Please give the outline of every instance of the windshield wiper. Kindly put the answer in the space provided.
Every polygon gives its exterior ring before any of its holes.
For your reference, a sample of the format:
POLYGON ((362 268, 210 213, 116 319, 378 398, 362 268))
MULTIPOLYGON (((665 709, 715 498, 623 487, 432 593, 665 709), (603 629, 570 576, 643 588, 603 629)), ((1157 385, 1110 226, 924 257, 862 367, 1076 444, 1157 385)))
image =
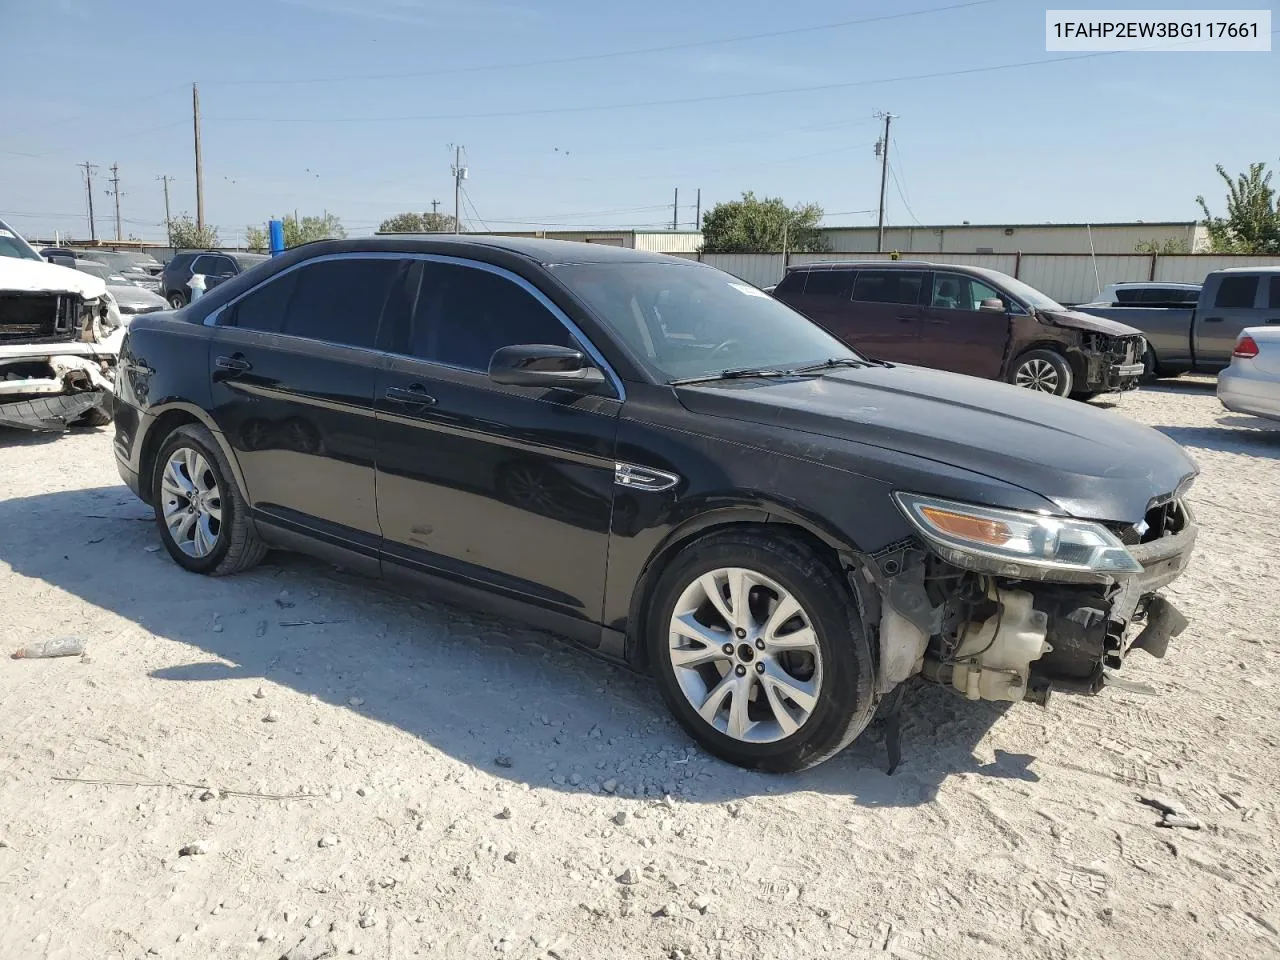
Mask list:
POLYGON ((860 358, 846 357, 844 358, 829 358, 820 362, 796 368, 795 372, 800 373, 813 372, 819 370, 844 367, 888 366, 886 362, 867 358, 860 358))
POLYGON ((797 371, 788 369, 770 368, 743 368, 739 369, 728 369, 716 373, 681 379, 671 381, 671 385, 684 385, 715 381, 763 377, 784 377, 794 375, 797 371))

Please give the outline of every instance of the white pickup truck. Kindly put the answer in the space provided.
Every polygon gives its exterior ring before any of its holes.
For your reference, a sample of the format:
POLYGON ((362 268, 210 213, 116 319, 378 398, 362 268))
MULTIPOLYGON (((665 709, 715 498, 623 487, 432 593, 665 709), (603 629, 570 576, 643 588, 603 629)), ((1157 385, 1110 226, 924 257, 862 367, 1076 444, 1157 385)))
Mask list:
POLYGON ((103 425, 111 421, 115 371, 124 330, 121 314, 103 279, 47 262, 19 235, 0 220, 0 427, 62 432, 72 424, 103 425))

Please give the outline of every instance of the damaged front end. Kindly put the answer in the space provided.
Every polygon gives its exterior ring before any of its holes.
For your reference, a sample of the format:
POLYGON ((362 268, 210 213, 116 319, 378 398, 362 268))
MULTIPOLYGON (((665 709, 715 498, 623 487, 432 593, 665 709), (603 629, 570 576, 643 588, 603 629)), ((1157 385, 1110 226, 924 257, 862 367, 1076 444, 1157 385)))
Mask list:
POLYGON ((0 426, 31 430, 61 432, 76 422, 103 424, 111 419, 116 364, 124 332, 121 316, 110 293, 88 298, 76 291, 25 290, 0 290, 0 426))
POLYGON ((1180 575, 1188 563, 1197 534, 1195 520, 1183 497, 1187 483, 1179 491, 1153 500, 1140 524, 1112 524, 1002 510, 900 494, 897 501, 920 535, 872 556, 862 572, 867 587, 878 587, 880 690, 883 694, 915 674, 952 687, 971 700, 1047 702, 1052 691, 1097 694, 1105 685, 1142 689, 1115 674, 1129 653, 1139 649, 1163 658, 1170 640, 1185 628, 1187 621, 1158 591, 1180 575))

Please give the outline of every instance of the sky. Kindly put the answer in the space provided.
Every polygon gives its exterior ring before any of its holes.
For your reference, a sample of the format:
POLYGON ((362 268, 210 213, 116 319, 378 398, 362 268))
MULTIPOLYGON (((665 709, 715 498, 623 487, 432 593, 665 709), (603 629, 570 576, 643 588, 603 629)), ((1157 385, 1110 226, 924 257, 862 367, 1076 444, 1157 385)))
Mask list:
MULTIPOLYGON (((453 147, 464 146, 463 222, 474 229, 658 228, 694 229, 698 190, 703 210, 747 192, 822 206, 827 225, 874 225, 879 195, 878 112, 892 113, 887 218, 890 225, 1191 220, 1199 216, 1198 193, 1220 210, 1225 190, 1213 168, 1280 163, 1280 53, 1149 52, 1084 57, 1045 51, 1045 5, 1021 0, 647 0, 637 3, 561 0, 222 0, 197 6, 150 0, 0 0, 0 216, 26 235, 87 235, 84 162, 94 164, 94 203, 99 236, 115 236, 110 167, 117 163, 124 235, 163 240, 163 176, 169 176, 172 212, 195 214, 192 83, 200 84, 206 217, 225 244, 243 243, 245 226, 286 214, 337 214, 351 235, 370 234, 386 216, 408 210, 454 212, 453 147)), ((1200 9, 1239 7, 1197 0, 1200 9)), ((1127 9, 1168 5, 1128 1, 1127 9)))

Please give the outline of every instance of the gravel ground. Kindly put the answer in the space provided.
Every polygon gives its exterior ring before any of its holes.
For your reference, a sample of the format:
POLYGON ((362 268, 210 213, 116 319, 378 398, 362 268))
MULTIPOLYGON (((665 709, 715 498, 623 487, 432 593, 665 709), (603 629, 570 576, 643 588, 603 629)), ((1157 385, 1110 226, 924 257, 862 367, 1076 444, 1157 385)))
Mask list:
POLYGON ((0 639, 10 648, 70 633, 88 639, 86 659, 0 660, 0 954, 5 958, 314 958, 349 952, 372 957, 654 958, 963 957, 1159 958, 1276 956, 1280 951, 1277 652, 1280 428, 1222 412, 1207 380, 1191 380, 1125 397, 1116 412, 1158 427, 1189 447, 1205 471, 1193 495, 1204 527, 1195 563, 1172 592, 1193 623, 1163 662, 1136 654, 1124 674, 1159 689, 1155 698, 1111 690, 1098 699, 1055 698, 1047 709, 967 703, 935 688, 910 689, 902 769, 888 778, 879 728, 817 771, 785 777, 748 774, 700 754, 670 719, 647 682, 519 626, 393 593, 300 557, 282 556, 244 576, 216 581, 183 574, 162 551, 146 510, 117 481, 107 430, 52 439, 0 435, 0 639), (1197 820, 1201 829, 1169 827, 1138 797, 1155 798, 1197 820))

